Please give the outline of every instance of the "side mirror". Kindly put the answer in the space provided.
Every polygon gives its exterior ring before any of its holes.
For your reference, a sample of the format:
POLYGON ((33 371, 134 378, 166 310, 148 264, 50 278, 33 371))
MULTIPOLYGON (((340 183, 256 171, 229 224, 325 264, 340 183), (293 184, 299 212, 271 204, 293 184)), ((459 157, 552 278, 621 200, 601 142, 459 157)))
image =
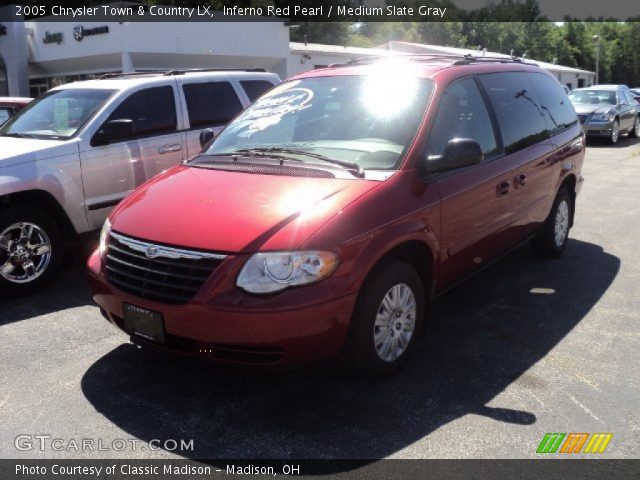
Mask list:
POLYGON ((484 156, 481 148, 478 142, 469 138, 454 138, 449 141, 442 155, 436 155, 428 156, 423 162, 423 170, 427 177, 431 175, 467 166, 475 165, 480 163, 484 156))
POLYGON ((112 120, 102 126, 100 130, 95 135, 92 142, 93 146, 106 145, 119 140, 123 140, 132 137, 135 132, 135 126, 132 119, 115 119, 117 120, 112 120))
POLYGON ((200 145, 203 150, 214 138, 215 134, 213 130, 209 128, 202 130, 199 135, 199 139, 200 145))

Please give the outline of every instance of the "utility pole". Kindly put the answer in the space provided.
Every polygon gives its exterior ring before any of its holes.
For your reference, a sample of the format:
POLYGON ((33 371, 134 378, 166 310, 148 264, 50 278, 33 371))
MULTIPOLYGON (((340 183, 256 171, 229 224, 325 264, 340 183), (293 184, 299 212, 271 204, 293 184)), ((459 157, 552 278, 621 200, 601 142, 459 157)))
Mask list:
POLYGON ((595 85, 599 84, 599 65, 600 43, 600 39, 599 35, 594 35, 593 34, 592 39, 596 44, 596 72, 595 85))

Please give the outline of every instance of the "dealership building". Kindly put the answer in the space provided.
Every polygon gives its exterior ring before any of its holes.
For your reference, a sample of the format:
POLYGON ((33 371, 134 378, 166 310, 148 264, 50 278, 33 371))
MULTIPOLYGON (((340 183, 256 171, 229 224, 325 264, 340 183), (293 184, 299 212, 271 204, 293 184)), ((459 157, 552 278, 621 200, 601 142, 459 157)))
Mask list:
MULTIPOLYGON (((475 55, 502 55, 488 52, 403 42, 390 42, 375 49, 289 42, 290 27, 286 20, 257 22, 61 22, 51 18, 43 17, 35 21, 0 21, 0 96, 36 96, 54 86, 72 81, 92 78, 103 73, 202 68, 261 68, 276 73, 283 78, 305 71, 356 58, 397 53, 471 53, 475 55)), ((595 81, 595 72, 539 62, 535 62, 550 71, 564 84, 572 88, 592 85, 595 81)), ((0 7, 0 19, 9 18, 7 7, 0 7)))

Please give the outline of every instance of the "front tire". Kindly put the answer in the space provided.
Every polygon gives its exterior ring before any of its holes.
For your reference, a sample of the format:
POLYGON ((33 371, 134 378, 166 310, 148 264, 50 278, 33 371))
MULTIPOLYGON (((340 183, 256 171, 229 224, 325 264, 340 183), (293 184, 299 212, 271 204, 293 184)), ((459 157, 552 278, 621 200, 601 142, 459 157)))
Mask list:
POLYGON ((399 260, 394 260, 385 263, 376 268, 362 285, 359 297, 351 322, 351 326, 346 347, 347 361, 352 369, 357 375, 368 378, 380 378, 394 373, 400 369, 412 352, 422 325, 425 307, 423 286, 420 276, 410 264, 399 260))
POLYGON ((634 126, 630 132, 629 131, 629 136, 632 138, 639 138, 640 136, 640 116, 636 116, 634 126))
POLYGON ((569 231, 571 226, 571 222, 574 207, 572 198, 568 191, 563 187, 558 192, 549 216, 538 233, 532 240, 532 245, 535 255, 541 258, 557 258, 561 256, 567 244, 569 231))
POLYGON ((22 296, 39 291, 53 278, 62 263, 63 251, 63 239, 61 231, 55 220, 46 213, 38 208, 27 206, 10 207, 0 212, 0 297, 7 298, 22 296))
POLYGON ((616 119, 613 124, 611 133, 608 140, 611 145, 615 145, 618 142, 620 133, 619 130, 619 121, 616 119))

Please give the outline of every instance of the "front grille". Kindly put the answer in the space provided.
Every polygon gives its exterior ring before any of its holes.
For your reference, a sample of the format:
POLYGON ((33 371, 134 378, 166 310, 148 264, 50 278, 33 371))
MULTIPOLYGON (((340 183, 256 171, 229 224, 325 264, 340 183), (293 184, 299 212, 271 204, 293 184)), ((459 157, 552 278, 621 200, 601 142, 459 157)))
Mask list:
POLYGON ((128 237, 112 232, 109 239, 105 263, 107 280, 117 288, 127 293, 149 300, 175 305, 187 303, 197 292, 225 257, 224 255, 159 245, 128 237))

